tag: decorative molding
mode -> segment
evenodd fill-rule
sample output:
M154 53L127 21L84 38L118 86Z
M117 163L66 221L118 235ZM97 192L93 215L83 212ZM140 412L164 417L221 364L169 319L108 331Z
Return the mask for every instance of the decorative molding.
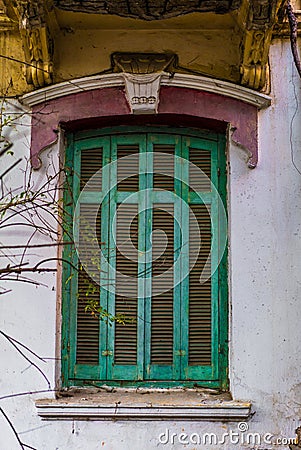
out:
M6 5L4 3L2 0L0 0L0 32L7 31L11 30L18 29L18 25L17 22L11 19L8 14Z
M236 84L216 79L199 76L183 74L176 74L172 77L165 75L162 78L161 84L166 86L177 87L181 87L199 90L207 92L214 93L230 97L235 99L257 107L259 109L265 108L271 105L271 97L265 94L260 93Z
M112 68L113 72L120 71L125 73L138 74L146 74L166 72L174 73L177 66L178 59L176 54L170 53L131 53L117 52L112 54L111 58Z
M147 74L143 75L139 75L127 73L123 73L125 84L125 90L127 99L131 109L131 112L137 114L148 114L157 113L157 109L159 101L160 80L161 80L162 73Z
M156 113L159 100L159 94L161 77L164 71L174 73L177 62L177 55L164 53L114 53L111 58L113 71L122 71L125 83L125 90L127 99L132 113L137 114L149 114Z
M233 131L232 140L245 149L249 155L248 166L252 168L256 167L258 159L258 127L257 123L258 109L255 105L249 104L240 100L214 93L189 88L170 86L161 86L160 93L160 102L158 108L158 114L149 115L148 123L165 123L173 125L178 125L185 121L184 126L192 126L224 132L229 124ZM121 124L137 124L138 117L134 121L134 116L131 112L123 89L118 86L105 89L81 90L73 94L42 102L32 107L31 158L33 168L37 169L41 166L40 153L57 141L59 126L71 129L76 129L94 126L100 127Z
M192 420L205 421L237 421L248 420L251 415L251 403L226 402L215 404L205 404L197 406L167 405L143 404L126 405L117 403L111 405L89 404L73 404L67 403L63 404L56 401L40 401L36 403L38 415L44 420L143 420L164 420L168 419L186 421Z
M269 96L235 84L215 79L192 75L182 74L175 74L172 78L167 74L163 74L161 78L161 86L181 87L219 94L230 97L254 106L260 109L270 106L272 100ZM125 82L123 74L119 73L99 75L72 80L60 83L31 92L24 95L19 99L27 106L32 107L40 104L46 102L73 94L98 89L102 89L106 88L124 86Z
M269 50L273 33L273 28L275 25L278 13L283 6L283 0L250 0L247 18L247 27L244 23L243 35L243 39L241 44L242 52L240 69L241 77L241 84L255 90L263 89L268 83L268 60Z
M267 81L268 60L268 56L272 33L271 31L251 30L253 31L246 31L245 36L243 59L240 70L242 76L241 81L242 85L258 90L264 87Z
M166 2L166 0L137 0L117 1L106 2L102 0L81 0L80 2L75 0L54 0L55 6L60 9L74 12L80 12L96 14L112 14L124 17L130 17L149 21L154 20L164 19L194 12L215 12L221 14L226 13L239 8L242 0L191 0L188 2L184 0L179 0L171 2Z
M50 27L51 20L49 16L51 7L51 3L46 0L32 0L28 1L22 0L16 0L16 6L13 8L19 21L19 29L22 39L26 65L26 79L27 83L33 85L34 88L40 88L52 83L53 79L53 52L54 42L51 34Z

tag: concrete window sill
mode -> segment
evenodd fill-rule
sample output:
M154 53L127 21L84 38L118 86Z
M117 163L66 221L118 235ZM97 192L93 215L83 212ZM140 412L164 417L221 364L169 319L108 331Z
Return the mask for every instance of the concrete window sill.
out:
M36 401L37 414L44 420L168 420L227 421L245 421L251 416L251 404L246 402L239 402L231 400L228 394L214 394L205 390L195 390L191 389L185 390L156 390L152 391L139 389L127 390L120 389L109 391L93 392L82 389L66 394L73 396L54 399L43 399Z

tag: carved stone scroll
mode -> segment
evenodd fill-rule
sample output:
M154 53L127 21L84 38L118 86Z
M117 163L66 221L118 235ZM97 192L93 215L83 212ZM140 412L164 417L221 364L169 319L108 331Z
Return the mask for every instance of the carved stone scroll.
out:
M241 0L152 0L113 0L109 1L99 0L54 0L55 6L60 9L69 11L99 14L112 14L124 17L131 17L136 19L151 20L156 20L165 19L195 12L214 12L220 14L224 14L239 8Z
M174 73L177 62L177 55L173 54L157 53L114 53L112 56L112 65L113 71L122 71L125 83L126 96L132 113L139 114L149 114L156 113L158 108L160 84L161 76L166 72Z
M253 89L259 90L265 87L268 79L268 60L269 50L273 32L273 27L276 22L276 17L283 5L283 0L251 0L249 4L249 9L247 19L247 25L243 31L242 50L242 56L240 69L241 75L241 84Z
M257 90L262 88L265 86L267 78L269 48L272 35L272 31L251 30L253 31L246 31L244 48L243 61L240 69L242 77L241 79L241 83L246 86Z
M158 105L159 100L159 96L160 82L163 72L159 73L140 75L125 73L123 74L125 81L126 92L126 96L130 106L132 113L141 114L152 113L156 113Z
M10 18L7 12L7 8L3 1L1 0L0 1L0 31L8 31L17 28L17 26L15 22Z
M19 20L19 25L20 33L22 38L26 64L26 79L28 84L32 84L36 89L52 83L53 67L53 40L50 32L49 19L49 13L47 1L32 0L28 1L21 0L17 0L15 10Z
M117 52L112 54L112 67L114 72L118 71L121 72L136 74L148 74L152 73L165 71L174 73L176 68L178 59L176 54L162 53L129 53Z

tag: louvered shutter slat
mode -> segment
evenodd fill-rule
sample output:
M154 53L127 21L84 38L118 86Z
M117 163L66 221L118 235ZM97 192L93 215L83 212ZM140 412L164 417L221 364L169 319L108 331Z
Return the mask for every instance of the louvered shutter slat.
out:
M172 268L174 257L174 220L173 216L172 205L155 205L153 209L153 228L152 249L153 253L152 280L152 290L153 294L151 302L151 363L161 365L171 365L173 361L173 335L174 331L173 320L173 274L172 270L167 271ZM156 257L162 250L162 241L159 234L156 238L155 230L162 230L166 233L167 245L163 254L156 258ZM162 291L167 291L156 295L155 294Z
M189 365L211 365L211 288L210 267L211 231L211 222L210 215L205 205L190 205L190 252L195 254L196 250L196 243L199 240L194 238L194 228L195 230L194 220L196 219L200 230L201 244L195 263L189 275ZM202 277L201 281L208 277L207 281L200 283L201 274Z
M125 323L115 323L115 345L114 358L115 364L126 365L137 365L137 284L138 266L137 257L138 235L138 226L137 205L127 204L122 204L117 208L116 242L117 246L116 253L116 282L115 313L122 316L125 320ZM127 292L126 298L118 294L119 286L124 284L126 282ZM123 275L127 276L126 280Z
M117 187L118 191L137 191L139 188L139 145L117 145L117 156L118 160L117 167L117 172L118 182ZM120 158L126 158L121 160Z
M174 145L159 145L157 144L153 146L154 156L153 155L154 160L153 165L154 163L153 185L154 189L160 189L174 191L174 165L172 162L174 154Z
M189 184L190 190L199 191L211 191L210 179L211 181L211 154L209 151L195 148L189 148L189 161L195 166L203 172L196 169L191 165L189 171Z
M92 280L84 268L78 271L77 280L78 287L77 310L76 356L76 361L78 364L97 365L99 361L99 321L97 317L92 315L91 312L85 310L88 301L93 301L98 307L100 295L100 288L99 284ZM95 224L95 212L98 208L98 205L81 204L80 209L79 243L84 260L90 264L90 269L95 274L99 269L97 260L99 254L94 255L95 251L92 247L92 240L95 235L100 246L101 244L100 234L101 228L101 216L100 209L97 215ZM85 188L88 190L101 190L102 178L101 170L102 166L102 148L89 148L81 151L81 162L80 185L81 189ZM86 184L95 173L93 180L91 186L86 186Z
M93 301L99 307L100 287L95 281L91 279L86 270L83 268L78 271L78 288L77 311L77 338L76 359L78 364L83 364L94 365L98 364L99 358L99 321L97 317L92 315L90 311L85 311L88 302ZM83 263L94 261L86 269L92 271L94 275L99 269L97 261L99 254L93 255L95 252L94 246L92 249L92 235L95 231L99 243L100 241L100 231L101 215L98 213L95 224L94 212L98 205L89 205L83 204L80 208L80 228L79 241L81 252L83 256Z

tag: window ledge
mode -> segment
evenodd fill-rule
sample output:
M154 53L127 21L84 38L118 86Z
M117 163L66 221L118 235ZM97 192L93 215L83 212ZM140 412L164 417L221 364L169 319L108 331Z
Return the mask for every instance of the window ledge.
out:
M37 400L36 405L38 415L44 420L163 420L173 420L236 421L247 420L251 415L251 404L246 402L239 402L226 399L227 394L223 395L209 395L195 390L176 392L165 391L161 392L147 392L127 391L107 392L85 395L85 390L68 398Z

